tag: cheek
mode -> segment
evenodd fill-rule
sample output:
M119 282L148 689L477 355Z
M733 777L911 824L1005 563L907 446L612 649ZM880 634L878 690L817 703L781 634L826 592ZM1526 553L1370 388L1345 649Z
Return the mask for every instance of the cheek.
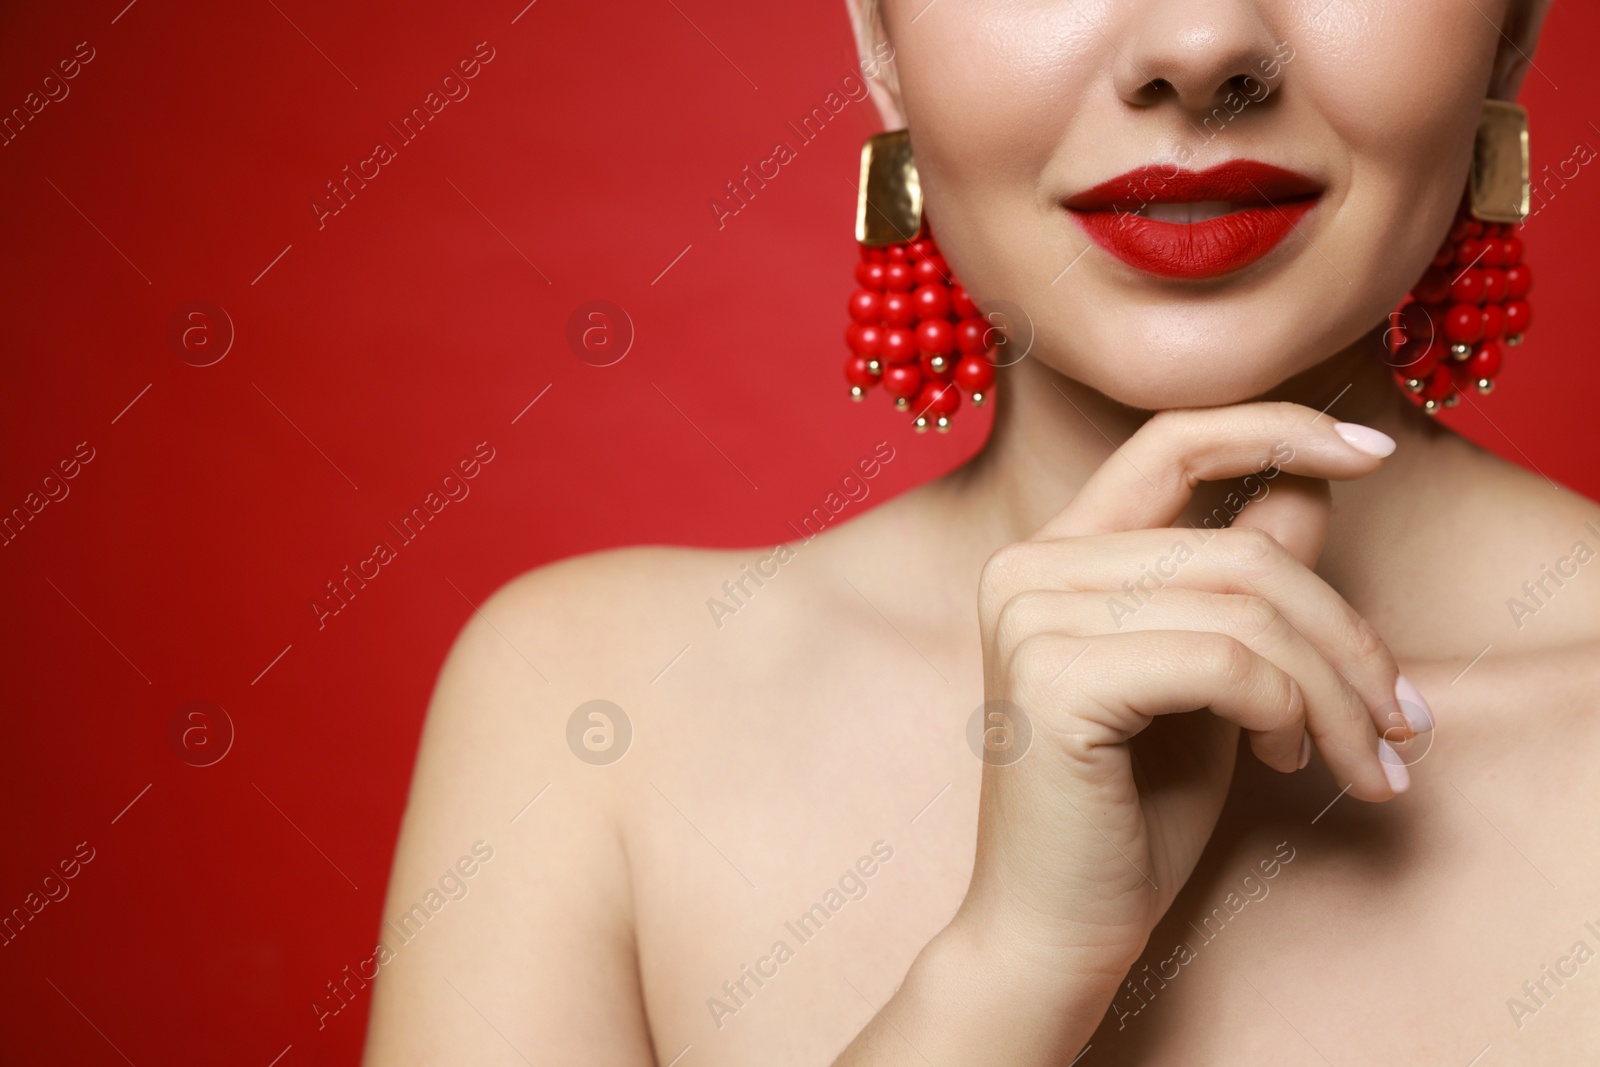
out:
M1065 18L1053 5L1000 5L972 0L939 0L929 9L919 0L898 6L924 9L925 13L915 25L905 25L898 37L908 43L896 52L907 123L912 130L918 166L934 200L957 200L1015 186L1032 188L1072 131L1074 116L1082 113L1096 79L1092 28L1080 19Z
M1300 89L1309 95L1326 122L1357 155L1366 155L1422 171L1440 166L1445 155L1458 154L1470 141L1500 38L1488 12L1481 17L1466 17L1435 4L1339 0L1297 46L1296 66Z

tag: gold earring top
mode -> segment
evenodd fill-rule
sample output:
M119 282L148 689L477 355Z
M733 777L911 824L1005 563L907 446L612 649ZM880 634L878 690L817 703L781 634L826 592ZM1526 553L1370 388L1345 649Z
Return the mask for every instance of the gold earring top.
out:
M878 134L868 138L862 149L855 234L857 242L869 247L881 247L913 239L921 229L922 193L918 173L912 157L908 130L902 129Z
M1527 110L1521 106L1510 102L1485 99L1476 135L1470 185L1470 211L1479 220L1500 223L1520 223L1531 210L1531 180Z

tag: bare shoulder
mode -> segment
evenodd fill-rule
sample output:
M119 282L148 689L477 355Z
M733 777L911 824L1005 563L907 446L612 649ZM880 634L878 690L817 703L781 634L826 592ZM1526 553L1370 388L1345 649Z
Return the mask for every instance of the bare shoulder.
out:
M808 600L811 613L826 613L827 601L804 595L817 573L810 560L822 552L816 544L780 542L739 549L720 550L662 546L627 547L573 557L528 572L503 585L464 628L458 641L459 654L521 674L530 672L553 692L602 688L612 691L647 690L687 655L699 659L727 651L717 639L740 618L746 627L759 615L765 628L803 629L809 620L778 607Z
M679 711L696 707L696 693L656 682L684 669L707 592L727 573L737 573L749 553L642 547L596 553L538 568L507 583L471 610L441 670L429 707L388 892L385 930L396 930L373 1005L367 1064L469 1060L482 1063L503 1055L502 1039L519 1050L539 1048L556 1061L649 1065L655 1053L641 993L636 943L638 877L631 830L643 750L680 726ZM472 894L471 906L452 905L436 918L426 904L442 870L469 846L488 859L458 895ZM438 992L446 978L457 988L449 997ZM481 1013L463 1012L456 995Z
M1600 640L1600 504L1453 434L1439 451L1439 463L1416 479L1408 513L1397 513L1384 541L1398 557L1415 561L1416 580L1402 596L1392 590L1364 588L1364 600L1380 606L1371 617L1384 631L1386 619L1393 631L1412 634L1409 652L1422 659L1475 655L1489 645L1497 655L1576 646Z

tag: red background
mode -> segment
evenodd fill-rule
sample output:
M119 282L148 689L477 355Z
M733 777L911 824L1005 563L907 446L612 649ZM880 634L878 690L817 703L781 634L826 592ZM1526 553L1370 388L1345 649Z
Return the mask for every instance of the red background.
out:
M370 956L422 716L442 657L472 608L513 575L562 556L626 543L772 544L882 437L901 451L874 486L881 499L953 466L978 447L985 420L965 411L953 435L916 437L880 396L851 406L839 374L859 141L878 124L869 102L852 103L720 231L707 202L856 67L842 4L751 5L745 0L348 5L336 12L299 0L233 5L98 0L84 5L9 5L0 18L0 108L9 112L85 39L96 54L0 155L3 340L0 514L18 506L84 440L95 457L0 553L5 632L4 915L83 840L96 856L0 955L0 1057L7 1063L354 1063L371 990L319 1032L311 1003L344 965ZM1600 469L1563 432L1587 421L1600 383L1588 332L1600 170L1584 170L1524 232L1539 279L1531 344L1512 353L1497 392L1448 417L1486 447L1600 498ZM1591 66L1600 13L1558 2L1523 98L1533 111L1535 170L1600 141ZM320 630L310 604L347 563L353 566L481 440L496 456L427 529ZM482 40L495 50L469 87L320 229L309 203L380 138ZM601 369L579 360L565 341L569 315L594 298L624 307L637 335L622 362ZM178 306L200 298L224 307L237 335L224 360L203 368L179 360L166 335ZM167 739L175 708L194 699L225 707L237 735L220 763L188 766Z

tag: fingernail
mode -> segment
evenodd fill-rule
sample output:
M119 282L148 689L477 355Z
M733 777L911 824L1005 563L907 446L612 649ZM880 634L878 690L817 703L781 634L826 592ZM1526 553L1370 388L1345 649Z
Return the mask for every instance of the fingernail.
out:
M1355 423L1338 422L1334 424L1334 428L1343 439L1354 448L1366 454L1376 457L1386 457L1395 451L1396 443L1393 438L1375 429Z
M1301 752L1297 769L1304 769L1308 764L1311 753L1311 745L1309 734L1305 733L1303 736Z
M1410 783L1410 775L1407 767L1396 751L1388 741L1380 738L1379 745L1379 755L1382 766L1391 788L1397 794L1406 791Z
M1404 675L1399 675L1395 688L1395 695L1402 714L1412 731L1419 734L1432 730L1434 726L1433 714L1429 705L1421 693Z

